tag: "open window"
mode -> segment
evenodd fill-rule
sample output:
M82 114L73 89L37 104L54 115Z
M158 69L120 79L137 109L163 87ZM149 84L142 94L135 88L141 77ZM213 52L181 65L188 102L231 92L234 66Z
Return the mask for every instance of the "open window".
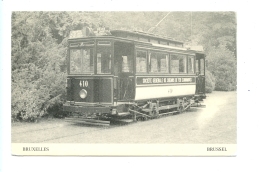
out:
M166 73L170 72L168 70L168 54L162 53L150 52L149 55L149 72L152 73Z
M147 52L145 51L137 50L136 53L136 73L147 73Z
M205 58L203 54L198 54L200 53L196 54L196 63L195 61L196 67L196 74L199 75L197 74L201 75L205 75Z
M195 60L194 56L188 56L188 73L193 74L195 73L194 68L195 68L194 65L194 58Z
M171 73L186 73L187 71L187 69L186 64L187 66L186 59L186 55L182 55L174 54L170 56L170 65Z
M200 73L201 75L205 75L205 60L206 59L202 58L200 60Z
M112 59L111 51L111 47L105 47L99 46L97 49L97 74L110 74L111 72L111 57Z

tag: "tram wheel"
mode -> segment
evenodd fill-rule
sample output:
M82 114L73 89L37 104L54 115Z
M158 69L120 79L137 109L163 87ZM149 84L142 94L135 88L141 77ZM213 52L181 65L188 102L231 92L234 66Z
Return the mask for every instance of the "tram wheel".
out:
M146 121L147 119L147 117L142 117L142 121Z
M142 117L136 117L136 121L139 122L137 121L142 121Z
M183 106L180 106L179 109L179 113L183 113L184 109Z

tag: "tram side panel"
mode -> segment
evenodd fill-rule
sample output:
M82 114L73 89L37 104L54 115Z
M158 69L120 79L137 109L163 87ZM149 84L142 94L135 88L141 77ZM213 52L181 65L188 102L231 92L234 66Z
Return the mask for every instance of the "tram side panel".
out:
M89 107L89 105L98 103L105 104L112 104L113 100L113 82L112 77L102 77L104 78L96 77L73 77L67 80L67 102L63 105L63 109L66 111L73 112L82 112L89 113L98 112L98 109L93 107L93 108ZM100 112L104 112L108 113L110 112L110 108L106 108L102 109L99 108Z
M137 75L136 80L136 89L135 100L143 100L160 99L173 97L190 96L195 94L196 88L196 82L195 84L196 79L195 76L188 77L186 76L181 77L167 76L168 77L163 76L157 77L159 76L153 77L147 76L138 77Z

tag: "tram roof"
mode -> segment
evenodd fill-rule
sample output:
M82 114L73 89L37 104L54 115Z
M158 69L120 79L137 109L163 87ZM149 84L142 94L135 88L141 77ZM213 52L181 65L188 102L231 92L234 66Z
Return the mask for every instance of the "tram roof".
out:
M81 38L88 37L92 37L109 36L120 37L129 39L140 40L142 41L146 39L147 41L144 42L161 41L161 42L165 41L166 43L167 44L174 44L183 45L183 42L181 41L175 40L172 38L158 35L150 33L142 32L138 31L120 30L112 30L108 31L108 30L101 31L96 32L89 28L84 28L81 30L75 30L70 32L69 40L70 39Z
M176 40L172 38L163 36L150 33L143 32L137 31L118 30L111 30L110 33L114 36L119 37L117 36L121 37L136 36L140 38L148 38L157 40L166 41L173 43L178 43L183 44L183 42L181 41Z
M154 34L137 31L119 30L112 30L104 32L99 33L91 31L88 31L88 33L85 33L86 29L84 30L85 29L82 30L72 31L70 35L70 40L78 41L83 39L90 38L88 39L95 38L114 38L130 40L135 41L142 43L147 44L158 47L165 48L184 50L187 50L200 52L204 53L203 47L199 46L184 47L184 43L182 41L174 40L173 38L156 35Z

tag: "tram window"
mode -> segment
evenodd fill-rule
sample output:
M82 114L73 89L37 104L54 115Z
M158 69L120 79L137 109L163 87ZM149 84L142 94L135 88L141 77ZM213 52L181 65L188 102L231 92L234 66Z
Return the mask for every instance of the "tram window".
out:
M158 44L158 40L150 39L150 42L153 43Z
M168 73L168 55L164 54L156 54L159 56L157 56L159 60L159 72L164 73Z
M188 56L188 73L194 73L194 56Z
M98 48L97 55L97 72L98 74L105 73L111 73L111 50L112 49L103 47L99 49Z
M79 43L72 43L71 42L70 47L78 47L79 45Z
M85 73L92 73L94 72L93 59L93 49L83 49L82 64L83 64L82 68L82 72Z
M186 56L184 55L171 55L171 59L170 61L171 67L170 65L171 71L171 73L186 73Z
M158 66L156 54L154 53L150 53L149 56L150 61L149 59L150 63L150 71L148 72L153 72L154 73L158 72L158 68L157 64Z
M175 43L171 43L170 41L169 46L171 46L175 47L177 45Z
M141 41L148 42L148 38L139 37L139 41Z
M70 52L70 73L81 73L81 53L80 49L71 49Z
M132 60L131 56L122 56L122 72L133 72L133 67Z
M171 73L179 73L179 60L177 56L178 55L171 55L171 59L170 63Z
M176 45L175 43L176 47L183 47L183 44L176 43Z
M133 40L138 40L138 38L139 37L130 35L126 37Z
M199 74L200 73L199 68L199 60L197 58L195 64L196 62L196 74Z
M150 65L149 72L154 73L168 73L168 56L167 54L157 53L153 53L153 52L148 55L150 55L149 57L150 61L149 59Z
M168 45L166 41L160 41L160 44L164 45Z
M87 48L85 49L71 49L70 52L70 72L71 74L88 73L92 73L94 72L93 61L93 49L91 48Z
M146 61L147 56L147 52L145 51L137 51L136 56L136 72L139 73L146 73L147 67L147 59Z
M95 42L93 41L86 41L88 42L83 42L83 46L94 46Z
M106 45L110 46L111 44L111 42L109 41L98 41L98 45Z
M204 59L201 58L200 61L200 66L201 70L200 68L200 74L203 75L204 75Z

